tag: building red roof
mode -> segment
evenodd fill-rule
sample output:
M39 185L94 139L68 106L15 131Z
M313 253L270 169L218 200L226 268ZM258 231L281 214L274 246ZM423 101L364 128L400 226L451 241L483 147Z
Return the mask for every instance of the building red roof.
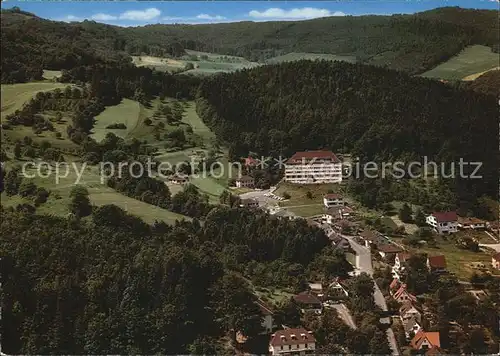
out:
M377 245L377 249L382 252L387 253L397 253L402 251L403 250L399 247L391 243L387 243L389 244L381 244Z
M430 267L435 268L446 268L446 260L444 255L438 255L436 256L429 256L428 259L428 263Z
M402 284L398 290L394 293L393 298L397 300L398 299L404 294L406 294L409 299L413 301L416 301L417 299L415 296L407 291L407 287L406 284Z
M457 221L458 217L456 213L457 212L451 211L447 212L436 212L432 213L438 223L449 222L453 222Z
M333 163L340 163L340 161L334 153L330 151L321 151L313 151L297 152L291 157L287 160L286 164L299 164L305 161L310 161L315 159L318 160L327 160Z
M394 278L389 287L390 287L391 290L395 289L400 287L400 281L396 278Z
M313 294L308 291L306 291L298 294L293 297L295 301L296 302L301 304L314 305L321 307L322 305L321 301Z
M314 335L310 332L303 328L289 328L277 331L271 336L270 345L275 346L293 345L309 343L315 343L316 341Z
M255 159L249 156L250 157L245 158L245 165L248 166L252 166L257 165L258 161Z
M431 347L440 347L440 333L438 332L426 332L422 330L421 330L416 333L416 334L410 343L410 346L415 349L421 349L422 344L426 340L428 341Z
M410 253L406 252L399 252L401 253L397 253L397 256L400 262L400 263L405 262L410 259L411 255Z
M324 195L324 198L329 199L342 199L342 195L333 193L328 194Z

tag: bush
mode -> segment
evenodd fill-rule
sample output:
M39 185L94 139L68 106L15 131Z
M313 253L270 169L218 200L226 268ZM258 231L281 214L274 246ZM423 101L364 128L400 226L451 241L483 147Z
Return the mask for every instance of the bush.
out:
M62 135L60 132L56 132L55 135L55 136L57 139L61 139Z
M148 126L152 124L152 123L151 119L148 118L144 120L144 123Z
M288 192L284 192L282 196L283 196L284 199L290 199L291 197L291 196Z
M107 126L106 125L106 129L127 129L127 126L123 123L114 123ZM150 123L146 125L148 125L152 122L151 121L150 119L146 119L145 122L148 120L150 121Z

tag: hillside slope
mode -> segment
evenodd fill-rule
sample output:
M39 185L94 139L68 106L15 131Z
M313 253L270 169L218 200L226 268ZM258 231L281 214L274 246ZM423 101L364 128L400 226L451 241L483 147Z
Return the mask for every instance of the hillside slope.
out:
M186 49L241 56L253 61L263 61L268 58L293 52L304 52L354 56L358 61L406 71L414 74L423 72L455 55L468 45L475 44L497 46L497 12L489 10L468 10L457 8L443 8L412 15L328 17L305 21L255 22L191 25L149 25L141 27L122 27L100 24L93 21L66 23L43 20L31 14L18 11L2 10L2 82L16 82L39 78L38 69L42 65L47 69L57 70L100 60L130 59L129 55L178 56L184 54Z

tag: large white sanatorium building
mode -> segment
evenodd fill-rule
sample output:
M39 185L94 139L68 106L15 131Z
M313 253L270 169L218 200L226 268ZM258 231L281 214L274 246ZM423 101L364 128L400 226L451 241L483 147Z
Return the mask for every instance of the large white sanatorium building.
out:
M340 183L342 180L342 165L340 161L332 151L308 151L304 152L297 152L285 162L285 175L284 180L291 183L302 184Z

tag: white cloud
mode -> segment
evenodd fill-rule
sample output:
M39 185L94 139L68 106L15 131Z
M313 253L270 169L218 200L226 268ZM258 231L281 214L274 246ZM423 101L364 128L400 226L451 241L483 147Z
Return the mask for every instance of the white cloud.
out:
M75 21L79 21L83 20L82 18L72 15L67 15L67 16L61 19L61 21L70 22Z
M197 19L208 20L222 20L226 19L225 17L218 15L213 16L208 14L200 14L196 16Z
M127 11L119 15L119 19L122 20L146 21L152 20L157 18L161 15L161 11L156 8L148 8L150 9L142 10L133 10Z
M111 15L102 13L98 13L91 16L91 19L97 21L110 21L118 19L116 18L118 17Z
M345 16L346 14L342 12L338 11L332 12L330 10L317 8L306 7L304 8L294 8L289 10L285 10L280 8L270 8L264 11L251 10L248 14L249 16L258 19L309 19L322 17L335 16Z

